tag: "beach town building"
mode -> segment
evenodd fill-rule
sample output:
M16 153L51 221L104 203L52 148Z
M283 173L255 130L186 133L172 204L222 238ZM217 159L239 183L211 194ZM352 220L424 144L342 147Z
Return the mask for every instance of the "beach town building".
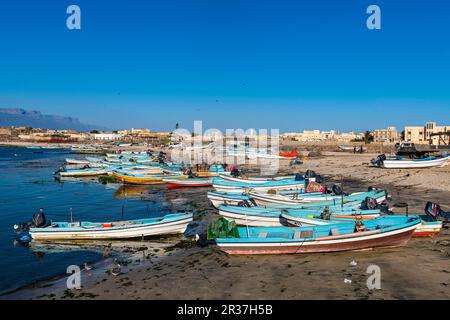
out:
M397 131L396 127L391 126L386 129L378 129L374 130L372 134L374 138L374 142L387 142L387 143L391 142L395 142L399 141L399 137L400 137Z
M426 122L424 126L406 126L404 132L404 141L409 142L420 144L443 145L449 145L450 139L450 126L438 126L436 122Z
M339 133L334 130L325 131L315 130L305 130L301 133L295 133L297 132L281 134L281 138L286 140L286 139L303 142L321 142L319 141L327 142L325 141L334 142L348 142L356 140L364 139L364 134L360 133L351 132L347 133Z
M111 141L117 141L121 140L125 136L124 134L114 133L94 133L92 135L94 139L94 140Z

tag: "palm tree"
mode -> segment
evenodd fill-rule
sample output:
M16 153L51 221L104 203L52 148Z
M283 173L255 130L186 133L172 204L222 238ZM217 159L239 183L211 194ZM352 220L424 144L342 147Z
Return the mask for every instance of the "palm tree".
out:
M364 134L364 140L365 144L370 144L368 143L373 142L373 136L370 131L366 131Z

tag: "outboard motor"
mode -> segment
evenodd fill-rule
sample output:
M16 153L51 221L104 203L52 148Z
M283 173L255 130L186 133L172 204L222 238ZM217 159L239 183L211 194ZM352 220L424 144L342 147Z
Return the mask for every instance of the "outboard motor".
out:
M320 175L316 175L315 177L315 181L318 183L323 183L324 180L322 176Z
M386 158L385 154L382 154L371 160L372 165L379 166L377 167L382 167L384 160L386 160Z
M338 196L343 194L343 191L341 187L337 185L333 185L332 188L332 192L336 195Z
M377 206L381 213L383 213L387 215L391 215L394 213L388 209L390 208L389 207L387 203L383 202L383 203L377 205L379 206Z
M239 170L237 168L233 168L231 171L230 175L233 177L235 177L235 178L240 176L241 175Z
M256 206L256 204L253 199L249 199L251 200L244 200L239 202L238 205L240 207L251 207Z
M440 220L447 221L449 220L450 213L448 212L444 212L441 208L437 203L427 202L426 206L425 207L425 212L430 221L436 221Z
M40 209L40 211L32 216L32 220L31 222L32 226L38 228L45 227L47 224L47 222L43 209Z
M43 209L41 208L38 213L34 214L30 222L21 223L14 225L14 229L17 233L24 232L29 230L29 228L41 228L49 226L51 223L51 221L48 221L45 216Z
M377 201L375 199L368 197L366 197L361 206L364 209L368 210L372 210L377 209L378 205Z
M305 174L305 177L312 178L316 177L316 173L312 170L307 170Z

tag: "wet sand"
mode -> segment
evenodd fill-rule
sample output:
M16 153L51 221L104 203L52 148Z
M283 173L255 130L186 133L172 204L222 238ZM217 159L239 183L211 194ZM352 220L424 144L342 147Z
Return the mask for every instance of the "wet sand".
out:
M158 255L150 255L152 248L146 241L137 243L141 246L149 246L146 250L130 257L130 263L121 275L113 276L107 273L108 266L99 267L95 277L82 281L83 289L67 292L63 286L47 287L43 284L22 290L3 298L40 299L277 299L450 299L450 229L444 229L439 236L432 238L414 238L405 247L340 253L254 256L229 256L219 251L215 246L199 247L189 239L172 248L160 249ZM401 202L408 202L411 213L422 213L427 200L439 202L446 211L450 209L449 168L418 170L385 170L366 166L373 155L356 155L340 153L327 153L322 157L306 160L304 164L290 169L287 162L283 162L280 174L311 169L324 176L328 185L341 180L339 176L345 175L344 188L347 192L357 191L372 186L386 188L393 198L389 206ZM173 190L170 198L195 207L196 232L204 232L210 221L218 218L217 212L207 200L206 189ZM367 267L373 264L381 268L381 290L369 290L365 284L368 278ZM403 214L405 208L393 208L396 213ZM247 173L257 172L257 168L249 167ZM138 195L146 196L146 190ZM352 281L345 284L344 279ZM352 260L358 264L351 265Z

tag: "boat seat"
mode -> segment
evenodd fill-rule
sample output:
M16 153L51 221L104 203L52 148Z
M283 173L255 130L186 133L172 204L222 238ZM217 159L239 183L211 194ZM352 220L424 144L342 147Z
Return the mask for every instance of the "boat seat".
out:
M334 236L339 235L339 229L337 228L331 228L330 233L331 236Z
M267 238L268 233L266 232L261 232L263 233L259 233L258 237L261 238Z

